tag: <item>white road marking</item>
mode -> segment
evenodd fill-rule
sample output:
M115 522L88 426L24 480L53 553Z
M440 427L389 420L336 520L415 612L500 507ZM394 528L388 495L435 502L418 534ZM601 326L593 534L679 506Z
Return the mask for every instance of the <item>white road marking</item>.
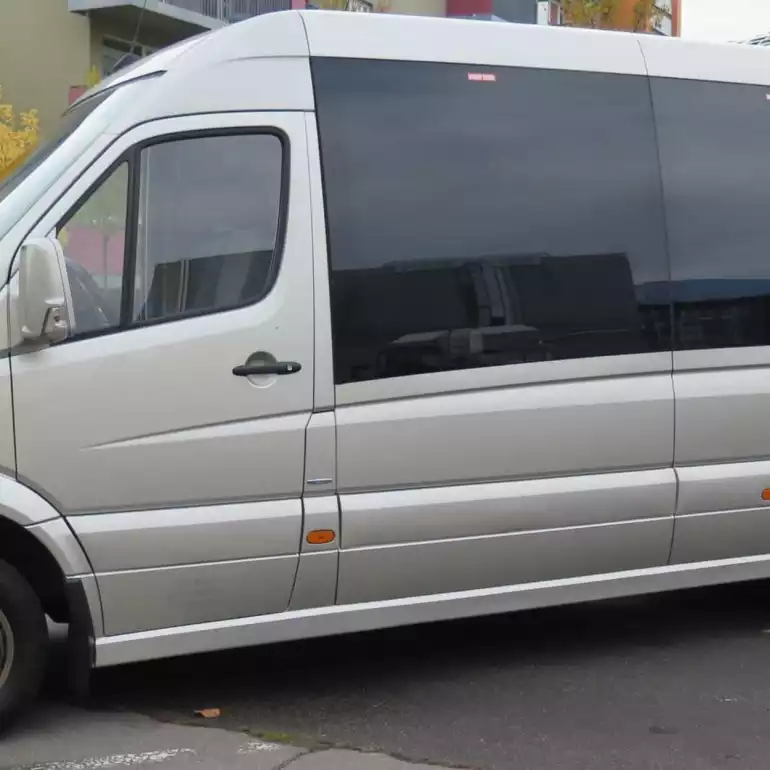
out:
M150 764L160 764L184 754L196 754L195 750L184 748L170 749L133 754L118 754L106 757L90 758L72 761L60 761L15 767L10 770L104 770L111 768L133 767Z
M238 753L242 755L247 755L262 752L272 752L280 750L282 746L278 744L256 740L250 742L239 749Z

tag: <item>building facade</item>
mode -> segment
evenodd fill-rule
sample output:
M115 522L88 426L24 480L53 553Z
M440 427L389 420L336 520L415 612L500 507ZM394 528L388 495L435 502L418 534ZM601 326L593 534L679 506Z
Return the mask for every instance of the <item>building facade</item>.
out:
M0 85L3 90L3 102L9 102L19 111L38 109L43 137L58 122L58 118L72 100L82 92L90 78L107 74L121 57L131 50L132 42L136 38L135 53L146 54L190 36L262 13L305 6L305 1L289 0L0 0Z
M352 0L353 4L365 4L365 10L382 11L420 15L427 15L539 24L560 25L564 23L562 0ZM655 0L654 5L658 9L649 32L669 36L679 36L681 25L681 0ZM636 9L640 0L619 0L619 10L614 21L618 29L632 30L636 22Z

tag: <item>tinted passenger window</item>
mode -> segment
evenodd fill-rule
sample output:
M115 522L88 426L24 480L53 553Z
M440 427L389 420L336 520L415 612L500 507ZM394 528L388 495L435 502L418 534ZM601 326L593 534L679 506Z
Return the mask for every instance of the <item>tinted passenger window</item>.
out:
M767 255L770 242L770 104L767 87L656 79L652 84L661 151L671 259L677 348L683 349L770 345L770 260Z
M281 206L282 142L276 135L254 134L195 138L163 143L148 148L142 152L135 288L134 319L140 321L156 320L188 314L232 308L259 299L268 287L274 264Z
M648 82L629 76L413 63L319 59L314 62L328 216L336 382L340 383L466 368L655 351L670 348L670 317L659 170Z

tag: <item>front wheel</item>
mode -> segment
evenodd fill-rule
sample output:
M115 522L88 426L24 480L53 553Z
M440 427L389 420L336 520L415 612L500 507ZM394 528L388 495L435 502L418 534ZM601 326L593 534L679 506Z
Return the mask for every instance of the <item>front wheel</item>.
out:
M45 615L39 599L29 584L15 568L0 560L0 731L5 730L12 722L35 698L39 690L46 668L48 644L48 633Z

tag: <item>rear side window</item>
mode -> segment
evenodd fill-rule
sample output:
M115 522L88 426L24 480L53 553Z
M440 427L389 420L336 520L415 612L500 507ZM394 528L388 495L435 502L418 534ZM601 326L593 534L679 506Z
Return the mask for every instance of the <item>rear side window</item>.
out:
M330 247L332 307L336 383L342 383L477 367L650 352L670 348L670 310L659 167L648 82L632 76L499 68L490 70L447 64L320 59L313 62L320 128Z
M769 345L770 341L770 260L767 253L770 242L770 93L766 87L734 84L659 79L651 82L659 134L671 258L677 348L685 350Z

